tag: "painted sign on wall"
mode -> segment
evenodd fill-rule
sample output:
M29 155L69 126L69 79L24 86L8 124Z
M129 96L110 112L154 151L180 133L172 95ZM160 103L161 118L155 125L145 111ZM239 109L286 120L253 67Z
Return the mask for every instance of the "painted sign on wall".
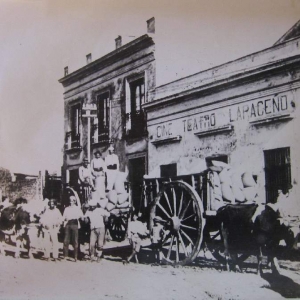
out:
M183 135L188 132L195 133L204 132L211 129L217 129L227 125L242 122L249 122L267 118L274 117L290 113L294 110L293 97L291 93L287 94L281 94L253 100L246 102L225 107L216 109L208 112L195 114L188 117L176 119L175 120L160 124L155 126L155 132L151 130L153 136L156 140L169 138L178 135Z

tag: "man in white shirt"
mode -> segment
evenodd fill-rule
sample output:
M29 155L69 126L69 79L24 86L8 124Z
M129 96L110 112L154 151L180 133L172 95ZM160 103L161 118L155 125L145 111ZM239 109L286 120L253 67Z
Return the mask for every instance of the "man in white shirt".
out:
M135 257L136 262L139 263L137 255L139 253L141 245L142 238L143 238L147 237L149 233L145 224L138 220L138 216L134 214L133 219L133 221L129 222L128 229L128 238L130 243L132 247L132 252L125 262L124 260L123 263L129 263L132 258Z
M107 186L106 188L108 191L113 189L114 184L119 170L119 160L118 156L114 153L114 147L111 145L108 149L109 153L105 158L105 162L107 170Z
M83 213L80 207L78 206L77 205L77 201L75 196L71 196L70 199L70 206L66 207L63 214L63 219L65 227L65 231L64 246L63 245L64 253L64 257L65 259L68 255L69 246L71 239L73 243L74 252L74 256L75 262L77 261L78 253L78 231L79 219L83 219Z
M58 257L59 248L58 239L58 234L60 226L61 225L63 220L62 217L61 212L56 208L55 201L54 199L50 199L48 203L49 206L41 216L40 222L43 227L45 246L45 256L46 260L50 260L50 253L52 248L53 257L54 261L59 258Z
M110 213L98 205L97 201L91 200L88 204L89 208L85 215L85 218L89 220L91 232L90 233L90 253L91 261L95 261L97 260L99 262L103 252L104 241L105 237L105 228L104 217L109 217Z
M88 159L85 158L83 161L83 165L79 167L78 172L79 172L78 176L79 175L78 183L80 184L82 192L84 202L86 202L91 189L94 189L94 186L92 173L91 168L90 168Z

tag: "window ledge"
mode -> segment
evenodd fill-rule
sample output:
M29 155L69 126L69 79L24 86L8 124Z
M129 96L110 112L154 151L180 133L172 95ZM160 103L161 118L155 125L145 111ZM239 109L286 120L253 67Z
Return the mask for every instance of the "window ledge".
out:
M109 140L104 140L106 141L102 141L94 142L92 143L92 147L99 147L100 146L109 145Z
M157 140L152 141L151 143L156 146L159 145L167 143L178 142L180 142L182 140L182 136L178 135L177 136L163 139Z
M80 145L79 147L75 147L71 148L65 150L66 153L73 153L82 151L82 147Z
M204 131L200 131L193 133L197 136L203 136L216 134L225 132L230 131L231 131L235 128L234 127L233 125L226 125L219 127L211 129L209 129Z
M258 125L272 123L280 121L287 121L293 119L293 115L292 117L291 114L282 114L284 115L279 115L267 118L260 119L253 121L249 122L250 124L255 126Z

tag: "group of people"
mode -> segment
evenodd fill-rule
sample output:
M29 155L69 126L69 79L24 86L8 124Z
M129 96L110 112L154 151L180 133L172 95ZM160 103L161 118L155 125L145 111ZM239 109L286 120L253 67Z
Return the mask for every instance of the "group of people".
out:
M161 264L163 256L162 250L163 242L167 235L168 231L166 228L166 223L161 217L157 216L153 219L153 225L150 233L147 229L146 224L145 224L138 220L138 215L134 215L133 220L129 223L128 230L128 238L132 248L132 253L128 256L126 260L123 260L123 264L129 263L134 256L136 262L139 263L138 256L141 248L142 240L150 235L152 248L154 250L155 260L155 265Z
M70 205L66 207L62 215L57 207L54 199L48 200L48 207L41 216L40 222L44 236L45 246L45 259L49 261L51 252L54 261L59 260L59 250L58 233L62 224L64 228L63 256L62 260L67 259L69 252L69 246L71 242L74 250L74 261L76 262L78 258L78 250L79 246L78 237L78 231L80 227L80 220L90 224L89 257L90 260L100 262L102 255L106 232L105 223L110 214L109 212L101 207L98 202L92 199L83 205L83 211L80 207L75 196L70 196ZM158 216L154 218L154 224L150 233L147 229L146 224L139 221L137 215L133 215L133 220L129 222L127 234L128 239L132 248L132 252L122 263L129 263L133 256L138 264L138 257L143 239L149 236L151 237L152 246L155 254L156 264L160 264L162 259L162 243L166 235L165 222Z
M57 207L54 199L50 199L48 202L48 207L41 216L40 222L44 236L45 246L45 259L50 261L50 252L52 252L53 261L59 260L59 249L58 234L62 224L64 228L63 259L67 259L69 252L69 246L71 242L74 250L74 261L76 262L78 258L78 250L79 246L78 237L78 231L80 228L80 220L90 224L90 242L89 246L90 258L93 261L100 261L102 254L105 236L105 217L109 217L110 213L100 207L96 201L84 204L85 214L78 204L77 198L71 195L69 199L70 203L68 207L67 205L62 215Z
M59 247L58 238L58 233L62 224L64 228L63 259L68 257L69 246L71 242L74 250L74 261L77 261L79 246L78 238L80 226L83 222L90 225L89 255L90 261L100 261L102 256L106 233L105 225L110 213L101 206L101 199L106 198L106 193L112 190L119 168L119 161L118 157L114 152L114 146L108 147L108 155L103 159L100 151L96 151L90 165L88 160L84 159L83 164L79 169L79 181L83 198L81 207L79 198L71 195L69 199L70 202L62 214L56 207L54 199L50 199L48 203L48 207L41 216L40 222L44 233L45 245L45 256L46 260L50 260L50 254L51 248L54 261L58 259L58 251ZM138 263L138 254L140 250L142 239L150 235L155 252L157 263L161 262L161 252L163 235L163 221L159 217L154 219L154 225L151 233L148 232L145 224L136 219L139 217L135 215L129 224L127 233L129 241L132 247L132 252L124 262L128 263L134 256Z
M84 202L86 202L91 191L97 191L100 198L105 198L105 191L109 191L113 189L113 187L119 168L119 160L118 156L114 152L114 147L111 145L108 149L108 155L103 159L100 151L98 150L94 153L94 157L92 160L90 166L88 159L84 158L83 165L79 169L79 183L81 187Z

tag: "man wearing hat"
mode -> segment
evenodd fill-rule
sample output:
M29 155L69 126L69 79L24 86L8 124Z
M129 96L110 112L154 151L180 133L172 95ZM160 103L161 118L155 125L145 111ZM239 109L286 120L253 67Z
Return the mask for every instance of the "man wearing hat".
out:
M83 163L83 165L79 167L79 183L81 187L81 190L83 197L84 202L86 202L91 188L94 189L93 179L91 169L89 165L89 162L87 158L84 158Z
M108 149L109 154L105 157L105 162L107 169L107 188L106 188L108 191L113 189L114 184L119 170L119 160L118 156L114 153L114 148L111 144L110 147Z
M70 199L70 206L66 207L63 214L63 218L65 229L64 245L63 246L64 257L65 259L68 255L70 241L74 242L73 243L74 253L74 258L75 262L77 261L78 251L78 237L79 219L83 219L83 213L81 209L77 204L77 200L75 196L71 196Z
M90 235L90 249L89 247L91 262L95 261L99 262L102 255L105 237L105 228L104 217L109 217L110 213L104 209L100 207L99 201L94 200L90 200L87 204L88 209L85 215L85 220L89 221L91 230Z

